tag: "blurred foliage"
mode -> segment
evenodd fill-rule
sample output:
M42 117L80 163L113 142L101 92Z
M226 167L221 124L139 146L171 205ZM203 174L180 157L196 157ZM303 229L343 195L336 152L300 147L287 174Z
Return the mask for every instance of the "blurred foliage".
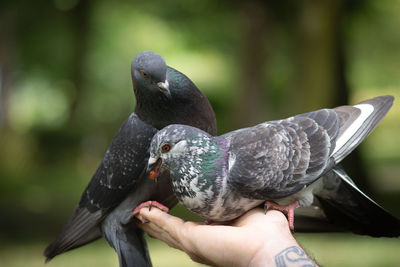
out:
M151 1L59 0L17 1L3 0L0 9L0 228L0 239L34 243L25 247L15 243L0 251L1 258L10 266L19 266L23 262L12 264L15 252L33 251L28 260L34 262L41 252L36 242L50 241L63 224L98 165L114 133L133 110L134 100L130 74L130 63L135 55L144 50L153 50L164 56L166 63L188 75L210 100L216 112L220 133L266 120L281 118L295 113L339 104L352 103L379 95L392 94L398 99L386 118L360 148L361 157L368 174L370 189L377 201L400 217L400 178L400 143L396 142L400 128L400 109L397 102L400 97L400 1L391 0L373 1L341 0L305 1L231 1L193 0ZM75 252L77 263L81 260L90 265L98 244L79 249L88 258L80 258L80 252ZM343 241L360 248L366 239L347 236L337 240L337 254ZM310 249L319 255L325 253L317 248L327 236L310 236ZM368 244L382 245L382 252L396 245L391 241L369 239ZM107 266L115 262L112 250L103 248L109 256L99 253ZM390 265L393 255L387 260L380 258L369 262L373 265ZM320 264L341 265L334 257L328 257ZM179 210L179 216L191 216ZM342 78L346 85L336 84ZM361 254L347 257L365 257Z
M340 267L347 266L383 267L390 266L397 266L399 261L399 241L394 239L375 239L347 234L295 234L300 243L306 250L308 254L322 266ZM117 257L113 250L108 246L106 242L97 241L92 244L80 248L59 256L47 265L54 267L83 266L109 267L117 265ZM47 244L43 243L28 243L23 245L12 243L0 250L0 255L1 259L0 266L9 267L15 267L26 266L28 262L30 267L35 267L44 266L43 259L41 256L42 248ZM167 246L166 244L150 238L148 240L150 253L154 266L165 267L186 266L184 267L206 266L193 262L185 253Z

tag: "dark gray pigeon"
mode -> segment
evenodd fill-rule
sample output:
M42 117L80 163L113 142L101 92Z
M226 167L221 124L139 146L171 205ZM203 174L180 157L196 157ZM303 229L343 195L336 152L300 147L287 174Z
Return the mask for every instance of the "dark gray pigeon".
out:
M149 177L154 179L162 170L169 170L174 191L179 201L190 210L209 220L220 222L234 219L251 209L264 203L265 207L277 209L286 212L292 231L294 210L298 208L301 223L298 228L303 231L309 231L313 225L304 225L307 219L322 231L333 230L349 230L356 233L374 236L400 236L400 221L384 210L356 187L354 183L337 164L359 145L377 125L392 106L393 96L382 96L365 101L353 106L342 106L332 109L324 109L295 116L287 119L267 122L251 127L234 131L215 138L197 128L180 125L171 125L158 132L153 138L151 145L148 166Z
M168 177L163 178L157 185L145 178L144 172L149 155L149 145L154 134L161 128L173 123L185 124L197 127L213 135L216 135L216 121L214 112L209 102L188 77L176 70L167 66L163 58L154 52L148 51L139 54L133 59L131 72L136 100L135 110L122 125L114 137L102 161L82 195L79 203L73 211L64 227L54 242L47 247L44 253L47 261L59 254L95 240L103 235L118 254L120 266L152 266L142 231L136 227L132 220L132 210L141 203L148 200L155 200L170 208L178 202L173 194Z

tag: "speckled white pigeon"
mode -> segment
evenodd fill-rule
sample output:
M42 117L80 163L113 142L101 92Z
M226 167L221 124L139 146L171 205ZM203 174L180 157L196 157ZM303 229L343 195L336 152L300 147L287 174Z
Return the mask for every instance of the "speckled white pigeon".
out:
M378 205L361 192L350 179L340 175L340 169L336 165L352 151L376 126L392 106L393 96L382 96L365 101L353 106L342 106L331 109L324 109L295 116L287 119L265 122L255 126L238 130L216 137L210 135L199 129L190 126L176 125L167 126L156 134L151 142L148 166L149 177L155 179L162 170L169 170L174 192L181 203L190 210L211 221L228 221L236 218L245 212L263 203L269 207L287 212L290 226L293 230L293 209L309 206L314 202L314 195L324 190L323 180L333 181L331 177L339 177L348 184L352 184L352 191L356 191L373 204ZM362 233L377 236L386 236L399 235L400 224L396 218L390 217L394 233L383 233L373 234L366 232Z

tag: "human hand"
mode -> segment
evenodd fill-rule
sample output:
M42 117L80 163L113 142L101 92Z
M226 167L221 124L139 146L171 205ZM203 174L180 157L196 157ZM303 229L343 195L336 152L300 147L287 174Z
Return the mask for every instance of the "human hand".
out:
M150 235L165 242L170 246L181 250L187 253L194 261L205 264L216 266L311 266L316 265L305 253L300 247L290 232L287 219L281 212L274 210L269 211L265 214L263 210L258 208L252 210L235 220L229 225L207 225L191 222L185 222L181 219L168 214L156 208L142 208L137 216L141 221L149 221L145 223L138 222L138 226Z

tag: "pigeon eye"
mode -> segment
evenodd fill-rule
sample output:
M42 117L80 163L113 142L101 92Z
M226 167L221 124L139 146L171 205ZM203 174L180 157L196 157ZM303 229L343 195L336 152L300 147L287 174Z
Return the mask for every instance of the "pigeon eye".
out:
M161 147L162 152L168 152L170 149L171 148L170 145L166 144Z
M141 74L144 78L148 78L149 76L149 74L143 71L140 72Z

